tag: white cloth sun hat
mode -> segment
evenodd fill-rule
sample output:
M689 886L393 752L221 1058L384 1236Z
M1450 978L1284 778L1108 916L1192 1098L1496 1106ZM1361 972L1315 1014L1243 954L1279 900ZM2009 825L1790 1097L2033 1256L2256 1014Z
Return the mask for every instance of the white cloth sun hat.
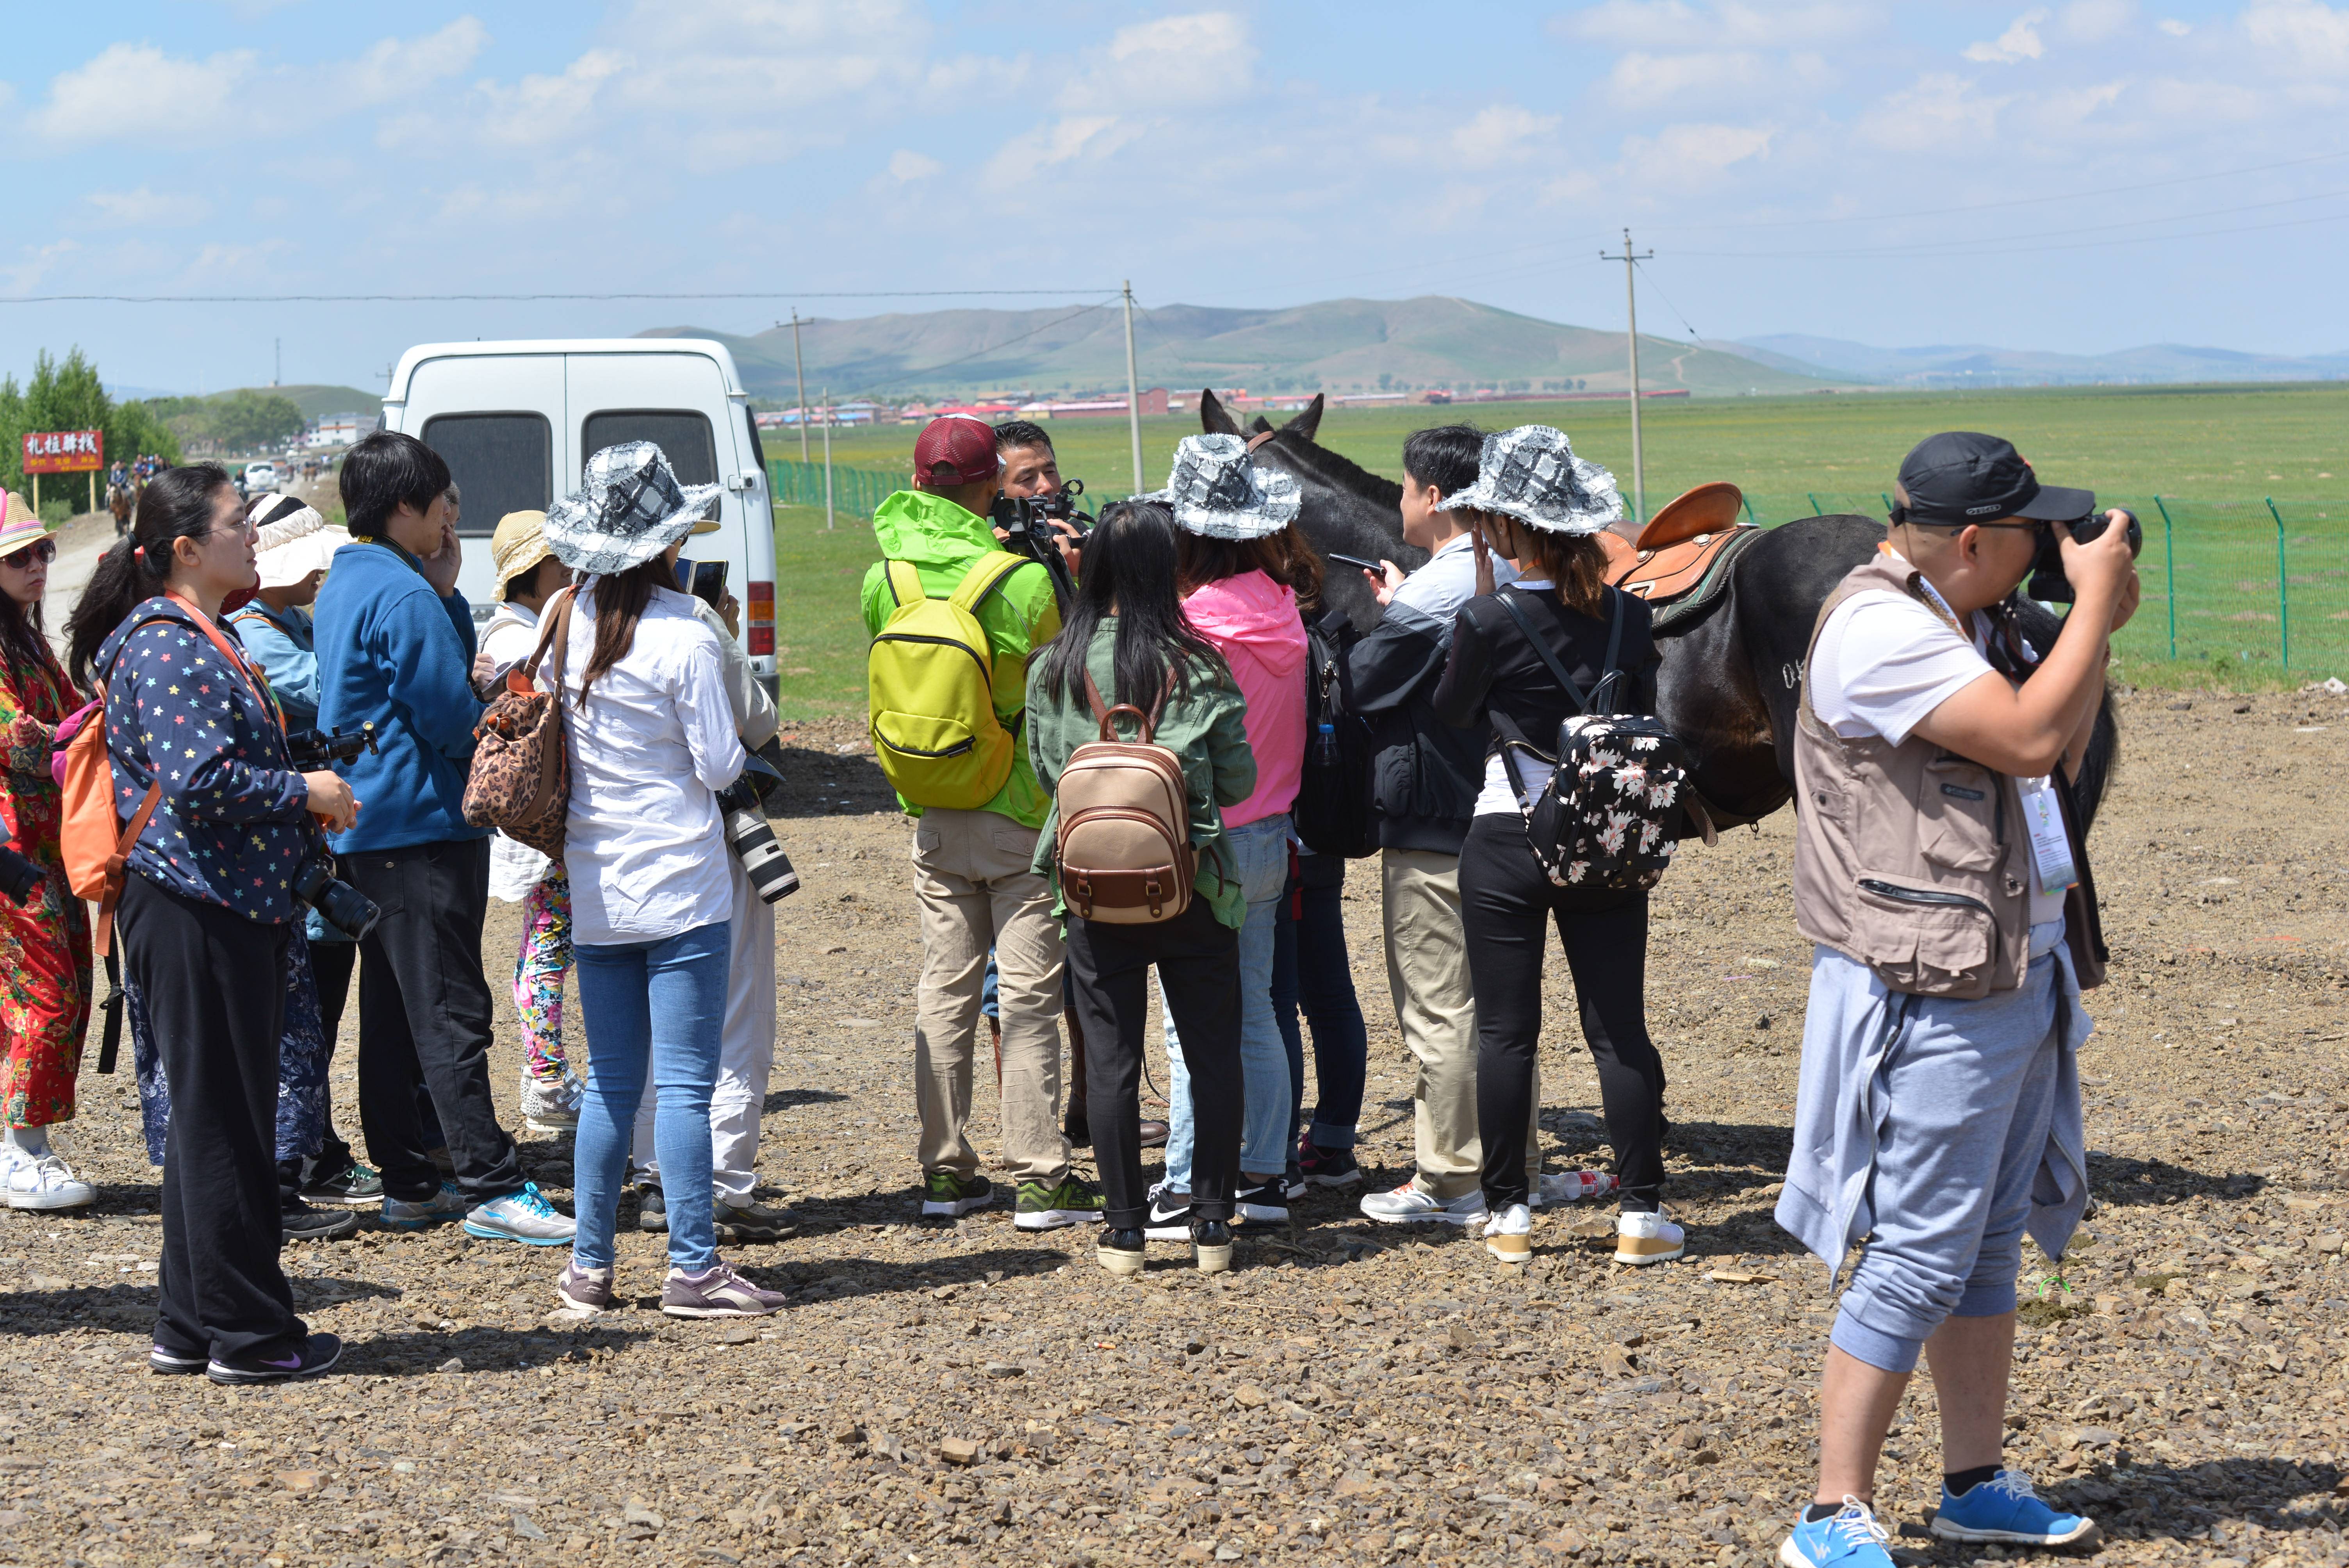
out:
M653 442L631 442L603 449L588 459L581 489L549 506L543 525L545 541L556 557L581 576L617 574L658 556L670 543L688 534L717 531L719 523L706 515L723 492L723 485L681 486L662 449Z
M1288 473L1254 465L1247 440L1230 433L1186 437L1179 443L1167 488L1134 498L1168 504L1179 528L1210 539L1249 540L1277 534L1295 521L1302 506L1299 481Z
M260 588L290 587L302 582L313 573L328 569L334 553L352 538L346 530L327 524L318 511L291 496L278 495L268 498L247 517L257 529L256 562Z
M1467 510L1503 513L1542 531L1585 535L1599 533L1624 516L1624 507L1612 472L1575 455L1565 433L1550 426L1526 425L1485 437L1476 480L1471 487L1443 498L1438 510Z

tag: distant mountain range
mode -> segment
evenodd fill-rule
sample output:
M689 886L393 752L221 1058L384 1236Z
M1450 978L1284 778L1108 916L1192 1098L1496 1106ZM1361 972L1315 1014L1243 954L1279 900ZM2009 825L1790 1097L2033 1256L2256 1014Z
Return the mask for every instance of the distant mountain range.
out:
M1737 342L1709 341L1707 346L1788 373L1890 387L1935 387L2187 383L2349 378L2349 352L2299 357L2178 345L2152 345L2105 354L2082 356L1968 345L1885 348L1843 340L1793 334L1755 336Z
M233 391L245 390L283 397L296 404L305 419L315 420L327 414L347 413L377 414L381 408L382 394L344 386L303 384L246 388L230 388L204 395L207 400L224 397ZM182 397L186 395L150 388L109 385L107 394L118 403Z
M1144 387L1245 387L1252 391L1378 392L1437 387L1563 392L1621 391L1629 383L1622 334L1553 323L1454 297L1424 296L1402 301L1335 300L1269 311L1172 305L1136 312L1134 332L1139 372ZM1114 305L1087 309L958 310L803 321L800 328L809 397L899 398L914 396L1011 389L1037 393L1123 387L1126 352L1121 312ZM1749 353L1642 336L1642 387L1720 395L1814 390L1837 380L1761 362ZM688 326L657 328L639 336L710 336L726 343L754 397L795 402L792 331L787 325L747 337Z

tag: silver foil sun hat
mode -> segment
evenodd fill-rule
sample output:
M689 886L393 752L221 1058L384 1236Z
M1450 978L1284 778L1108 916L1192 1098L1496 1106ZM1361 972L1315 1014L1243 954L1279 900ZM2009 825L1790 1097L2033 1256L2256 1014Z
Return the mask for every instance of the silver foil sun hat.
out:
M724 490L722 485L680 486L664 452L655 442L632 442L602 449L589 459L580 490L554 502L546 511L543 531L549 548L563 563L583 576L616 574L658 556L671 543L688 533L715 531L719 524L704 516Z
M1575 456L1565 432L1545 425L1526 425L1485 437L1476 480L1471 487L1444 498L1439 509L1484 511L1506 514L1540 531L1581 535L1597 534L1622 518L1624 507L1611 471Z
M1135 498L1168 504L1179 528L1207 538L1250 540L1279 532L1297 519L1302 504L1297 479L1278 470L1256 467L1245 438L1228 433L1185 437L1178 445L1167 488Z

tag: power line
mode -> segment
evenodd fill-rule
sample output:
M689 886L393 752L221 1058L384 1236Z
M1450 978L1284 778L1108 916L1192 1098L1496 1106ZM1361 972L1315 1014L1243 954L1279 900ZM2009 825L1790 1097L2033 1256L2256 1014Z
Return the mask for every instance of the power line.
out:
M790 299L876 299L958 297L1063 296L1110 292L1095 288L1058 289L882 291L831 292L799 290L729 293L653 293L649 292L401 294L86 294L0 296L0 304L45 303L208 304L245 303L488 303L661 301L683 302Z

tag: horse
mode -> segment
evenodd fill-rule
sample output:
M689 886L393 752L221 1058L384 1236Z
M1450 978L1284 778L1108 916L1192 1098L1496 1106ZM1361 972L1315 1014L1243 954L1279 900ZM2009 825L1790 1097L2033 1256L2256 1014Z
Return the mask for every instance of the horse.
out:
M108 488L108 505L114 521L119 538L129 531L135 501L134 488L130 482L110 482Z
M1657 714L1688 748L1692 788L1713 830L1755 824L1793 799L1795 773L1793 751L1804 665L1820 606L1841 579L1872 555L1887 535L1884 522L1853 513L1800 519L1764 531L1731 562L1724 589L1698 609L1658 623ZM1402 541L1401 485L1371 473L1315 441L1325 404L1321 397L1278 429L1260 417L1245 431L1211 391L1203 391L1199 411L1205 431L1257 437L1254 460L1296 477L1301 490L1300 530L1319 552L1390 560L1408 572L1428 557ZM2118 746L2110 695L2101 703L2075 789L2085 831L2101 800ZM1329 572L1324 600L1365 632L1382 612L1359 572ZM2052 648L2062 623L2041 604L2018 595L2013 602L2018 626L2033 648ZM1691 819L1682 837L1702 834L1707 827Z

